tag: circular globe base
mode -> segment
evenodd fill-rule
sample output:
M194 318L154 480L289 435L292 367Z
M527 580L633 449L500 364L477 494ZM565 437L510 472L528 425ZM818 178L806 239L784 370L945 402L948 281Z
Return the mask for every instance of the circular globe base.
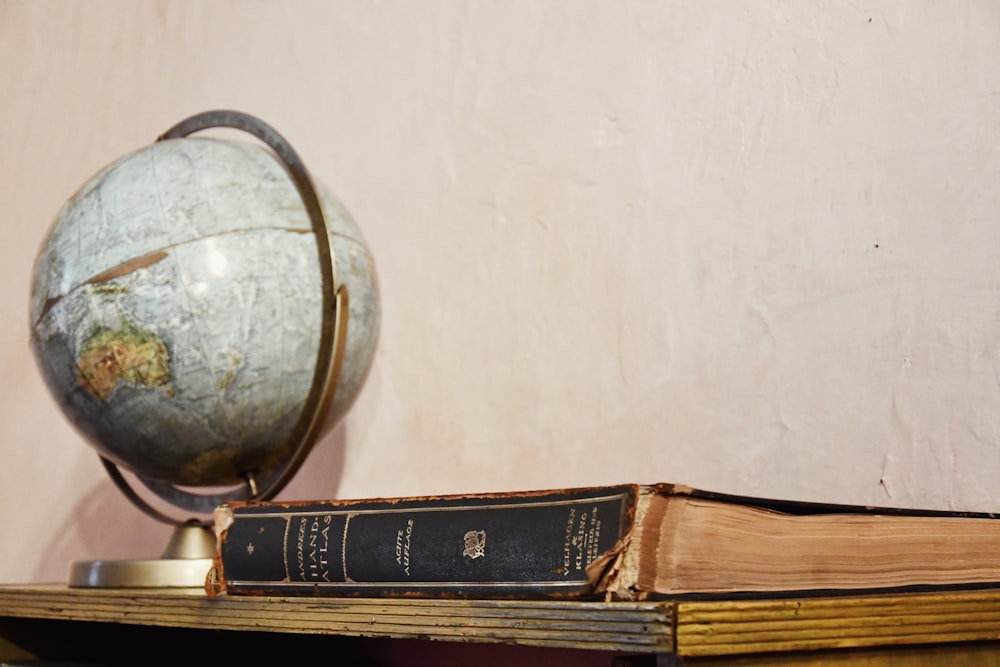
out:
M158 559L136 559L79 561L72 564L68 582L70 587L101 588L191 588L204 589L206 577L212 566L215 538L211 530L201 526L188 524L175 529L162 557Z
M73 563L70 572L69 587L100 588L188 588L204 590L205 580L212 564L211 559L154 559L152 560L112 560L80 561Z

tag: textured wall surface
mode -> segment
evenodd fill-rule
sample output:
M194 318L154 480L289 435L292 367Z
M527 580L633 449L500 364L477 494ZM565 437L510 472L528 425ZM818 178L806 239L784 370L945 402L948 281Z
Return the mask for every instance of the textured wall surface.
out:
M251 112L277 127L358 219L378 262L384 309L380 344L369 383L341 428L321 443L283 498L348 497L541 488L628 481L674 481L729 492L830 501L1000 511L1000 148L1000 5L990 1L844 2L500 2L0 1L0 212L4 231L0 293L0 581L62 580L72 559L158 556L169 531L142 516L113 488L93 452L69 427L48 395L28 351L28 289L34 255L59 207L97 169L196 111L224 107Z

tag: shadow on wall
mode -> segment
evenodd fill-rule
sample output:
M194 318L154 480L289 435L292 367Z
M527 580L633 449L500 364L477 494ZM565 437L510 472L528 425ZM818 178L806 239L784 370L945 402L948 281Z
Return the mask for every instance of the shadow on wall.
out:
M73 511L69 513L64 523L51 533L52 541L41 550L33 579L66 581L72 561L93 560L139 558L157 558L162 552L171 534L171 527L153 520L131 504L109 479L101 482L81 497Z
M160 557L170 538L172 526L156 521L131 504L110 479L104 479L82 496L62 524L51 532L52 540L41 549L32 578L36 581L61 582L66 581L72 562L82 560L149 559ZM287 500L304 500L334 497L343 474L346 428L342 425L317 444L296 476L280 495ZM157 504L157 508L183 519L183 512L164 508Z
M311 452L296 475L279 495L280 499L289 501L300 500L316 500L336 498L344 472L347 429L345 419L332 432L315 444Z

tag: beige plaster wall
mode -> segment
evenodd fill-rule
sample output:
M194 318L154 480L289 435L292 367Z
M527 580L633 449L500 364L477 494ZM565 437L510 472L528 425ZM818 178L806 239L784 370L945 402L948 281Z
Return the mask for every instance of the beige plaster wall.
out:
M28 351L27 296L34 253L59 206L93 171L192 113L225 106L259 115L289 137L313 172L339 194L366 232L379 264L384 306L382 339L370 382L342 428L322 444L283 498L346 497L524 489L630 481L677 481L724 491L832 501L1000 511L1000 147L1000 6L993 2L752 2L222 1L0 1L0 263L0 581L61 581L72 559L157 556L167 535L116 493L91 450L71 430L44 389Z

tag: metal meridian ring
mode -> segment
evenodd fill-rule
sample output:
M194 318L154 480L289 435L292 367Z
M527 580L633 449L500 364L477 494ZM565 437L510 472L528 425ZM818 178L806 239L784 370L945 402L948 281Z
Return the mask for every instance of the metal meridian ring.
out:
M200 494L187 491L171 484L136 475L140 482L161 499L179 508L198 513L211 513L221 502L271 499L289 482L299 469L315 442L323 420L333 399L344 357L348 311L348 287L338 284L335 259L330 243L326 219L313 183L302 161L288 142L272 127L251 115L231 110L216 110L200 113L183 120L158 137L157 141L182 138L202 130L221 127L234 128L251 134L267 145L281 161L297 189L307 211L316 240L321 274L322 296L322 317L319 347L312 384L299 417L289 437L295 451L287 462L261 479L253 478L257 471L246 471L248 483L222 493ZM148 515L162 522L180 525L190 521L172 518L154 508L137 494L113 462L100 458L112 480L128 499Z

